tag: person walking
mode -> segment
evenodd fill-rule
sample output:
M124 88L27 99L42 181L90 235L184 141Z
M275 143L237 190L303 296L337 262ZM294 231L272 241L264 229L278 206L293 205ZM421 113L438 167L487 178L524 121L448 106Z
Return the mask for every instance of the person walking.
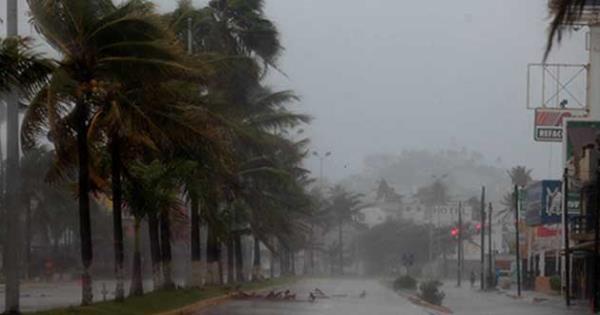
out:
M475 272L472 270L470 274L470 280L471 288L473 288L475 286L476 276Z

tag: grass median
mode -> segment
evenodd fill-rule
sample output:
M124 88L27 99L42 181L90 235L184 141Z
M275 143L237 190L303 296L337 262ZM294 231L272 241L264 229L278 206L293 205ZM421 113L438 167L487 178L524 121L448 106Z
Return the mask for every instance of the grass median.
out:
M86 315L128 315L157 314L180 308L209 299L225 295L231 288L227 286L209 287L151 292L139 297L131 297L122 302L116 302L112 301L96 303L88 306L82 306L28 313L32 315L65 315L69 314ZM296 278L277 278L277 279L241 284L241 289L246 291L259 290L291 283Z

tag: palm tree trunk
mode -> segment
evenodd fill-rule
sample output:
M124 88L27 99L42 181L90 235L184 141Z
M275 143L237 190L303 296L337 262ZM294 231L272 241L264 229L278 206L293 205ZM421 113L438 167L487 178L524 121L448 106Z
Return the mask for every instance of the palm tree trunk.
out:
M270 279L274 279L275 277L275 252L273 248L270 252Z
M114 241L115 269L116 288L115 289L115 299L118 301L123 301L124 297L124 246L122 220L122 186L121 175L120 152L120 140L117 136L113 135L111 145L111 169L113 205L113 237Z
M28 199L26 209L27 209L26 213L25 222L25 279L29 279L31 275L31 242L32 236L31 238L32 230L31 232L32 218L32 210L31 201L32 200Z
M135 218L134 234L134 251L133 260L132 277L130 291L130 296L139 296L143 295L143 289L142 268L140 246L140 229L141 221L139 218Z
M0 222L6 222L6 203L5 196L6 198L5 191L5 173L6 169L3 151L3 145L2 140L0 135ZM0 247L3 251L0 251L0 255L4 258L5 243L6 237L5 233L5 229L3 229L0 234ZM0 101L0 111L2 111L5 105ZM0 269L0 273L4 274L4 265Z
M338 237L339 241L339 274L342 275L344 274L344 263L343 254L344 250L343 241L343 224L340 220L339 225L339 229L338 233L339 233Z
M196 287L200 287L202 284L202 271L201 250L200 227L199 199L196 193L192 192L190 195L191 211L191 239L190 246L191 244L192 272L192 286Z
M206 280L208 285L215 285L219 283L218 278L218 268L220 260L219 253L219 244L216 236L216 232L213 227L209 224L207 228L207 278Z
M242 244L241 233L237 232L235 233L234 234L234 244L235 254L234 252L236 271L236 281L239 282L245 282L245 276L243 266L244 266L243 261L244 261L243 256Z
M253 269L252 280L254 281L258 281L262 280L261 263L260 241L259 241L258 237L254 237L254 252Z
M289 273L289 255L288 250L284 247L282 245L280 256L280 274L283 276L287 276Z
M227 241L227 246L226 244L227 250L227 283L230 284L234 282L235 282L234 275L234 241L233 237L230 236Z
M163 276L163 289L173 289L175 286L172 278L171 265L172 260L171 243L170 220L169 213L164 210L160 215L160 227L161 249L161 257Z
M296 274L296 258L295 253L296 252L292 251L290 253L290 275L295 276Z
M78 101L77 108L77 140L79 163L79 208L80 230L81 254L83 269L81 281L82 283L82 305L87 305L91 304L93 300L92 279L90 272L90 268L93 260L93 253L91 231L90 206L89 191L90 191L89 158L89 152L87 134L88 129L87 122L89 108L87 102L87 97L84 97Z
M218 272L218 284L220 285L224 285L223 265L223 262L222 247L220 243L219 244L217 252L218 262L217 266Z
M161 277L160 270L161 252L159 236L159 224L157 214L149 214L148 219L148 225L150 244L151 258L152 270L153 284L154 290L158 290L161 286Z

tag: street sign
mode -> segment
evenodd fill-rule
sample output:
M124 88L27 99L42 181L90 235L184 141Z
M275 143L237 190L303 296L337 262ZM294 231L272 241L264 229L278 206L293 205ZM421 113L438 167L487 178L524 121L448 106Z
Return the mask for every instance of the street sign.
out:
M577 192L569 192L568 197L567 203L567 207L569 215L576 215L580 214L580 206L581 208L580 201L580 194Z
M568 109L546 108L538 108L535 110L534 131L534 140L540 142L562 142L563 138L563 122L565 118L578 117L584 117L587 115L587 111L582 109Z

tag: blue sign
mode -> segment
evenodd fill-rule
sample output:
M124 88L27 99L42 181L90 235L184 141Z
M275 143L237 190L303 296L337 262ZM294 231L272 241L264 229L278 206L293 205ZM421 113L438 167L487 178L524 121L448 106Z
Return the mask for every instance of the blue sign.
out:
M561 222L562 208L562 182L558 180L543 180L530 185L525 189L526 195L523 207L526 214L526 223L531 226L556 224Z

